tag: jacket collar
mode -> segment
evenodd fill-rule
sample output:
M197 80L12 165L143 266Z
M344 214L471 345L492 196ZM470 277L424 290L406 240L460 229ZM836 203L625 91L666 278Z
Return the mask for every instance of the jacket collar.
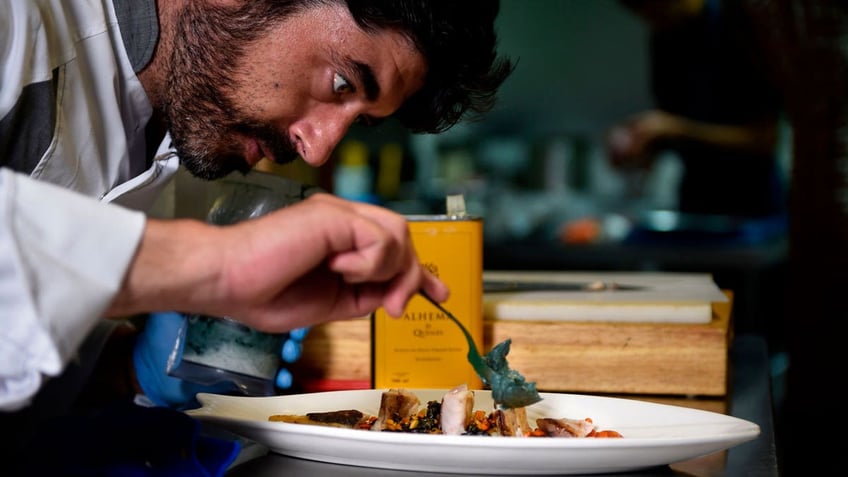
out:
M121 34L126 51L134 71L138 74L150 61L155 49L159 34L159 25L155 0L112 0Z

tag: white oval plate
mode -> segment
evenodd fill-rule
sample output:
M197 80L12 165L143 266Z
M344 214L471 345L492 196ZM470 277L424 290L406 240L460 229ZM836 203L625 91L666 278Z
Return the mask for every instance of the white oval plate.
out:
M186 412L191 416L226 429L262 444L276 453L306 459L339 464L387 469L472 474L522 474L527 475L560 474L592 474L630 471L679 462L724 450L760 436L760 427L749 421L713 412L628 399L574 394L541 393L542 401L527 408L530 424L538 417L591 419L597 428L619 431L624 438L531 438L476 436L454 436L370 431L267 421L272 414L300 414L347 409L356 409L375 416L378 412L382 390L339 391L268 397L244 397L203 394L197 395L202 407ZM431 400L439 400L446 390L409 389L417 395L423 404ZM490 411L493 407L490 392L477 390L474 408Z

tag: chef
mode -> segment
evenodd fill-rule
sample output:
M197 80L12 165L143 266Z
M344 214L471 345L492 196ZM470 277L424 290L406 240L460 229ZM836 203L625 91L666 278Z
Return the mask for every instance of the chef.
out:
M495 53L497 0L454 2L381 1L107 0L96 2L59 2L44 0L9 0L0 6L0 325L0 410L24 411L44 387L72 369L83 382L106 341L115 335L116 318L164 310L232 317L257 330L277 332L364 315L379 307L398 317L411 296L422 289L441 302L449 296L446 286L420 266L403 217L383 208L318 193L293 206L230 226L216 226L192 220L157 220L144 214L180 166L202 179L217 179L235 171L248 171L263 157L283 164L298 157L314 167L322 165L353 122L372 124L393 115L414 132L441 132L468 115L490 110L497 89L513 68L511 62ZM74 392L53 394L47 404L57 411L71 403Z

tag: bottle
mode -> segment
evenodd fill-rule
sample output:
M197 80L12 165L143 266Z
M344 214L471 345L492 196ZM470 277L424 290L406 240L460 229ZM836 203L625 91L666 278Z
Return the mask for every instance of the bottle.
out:
M335 195L345 199L363 202L376 203L377 199L373 193L373 180L371 168L368 161L369 152L367 147L363 142L355 140L348 140L341 144L338 150L339 161L335 169L333 177L333 191Z
M379 156L379 163L376 187L377 195L383 200L394 200L399 196L401 177L403 162L403 150L399 144L395 143L389 143L382 146Z
M288 370L280 365L296 361L300 355L299 340L293 338L292 333L269 334L255 330L225 316L219 317L183 313L183 322L165 371L171 376L202 385L229 383L246 396L266 396L293 387L293 378ZM206 222L217 225L228 225L258 217L300 201L317 189L268 173L253 171L247 175L225 179L219 182L220 192L207 213Z

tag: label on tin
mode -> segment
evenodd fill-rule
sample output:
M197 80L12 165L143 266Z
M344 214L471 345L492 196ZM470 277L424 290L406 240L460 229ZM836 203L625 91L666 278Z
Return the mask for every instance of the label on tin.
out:
M382 308L377 310L372 317L373 384L375 388L405 387L412 388L451 388L464 383L471 389L481 389L483 384L467 360L468 344L462 331L447 317L421 296L413 296L401 317L392 318ZM447 284L451 292L450 297L443 305L468 329L479 349L483 350L482 283L482 219L473 217L454 219L443 216L408 216L412 240L423 266Z

